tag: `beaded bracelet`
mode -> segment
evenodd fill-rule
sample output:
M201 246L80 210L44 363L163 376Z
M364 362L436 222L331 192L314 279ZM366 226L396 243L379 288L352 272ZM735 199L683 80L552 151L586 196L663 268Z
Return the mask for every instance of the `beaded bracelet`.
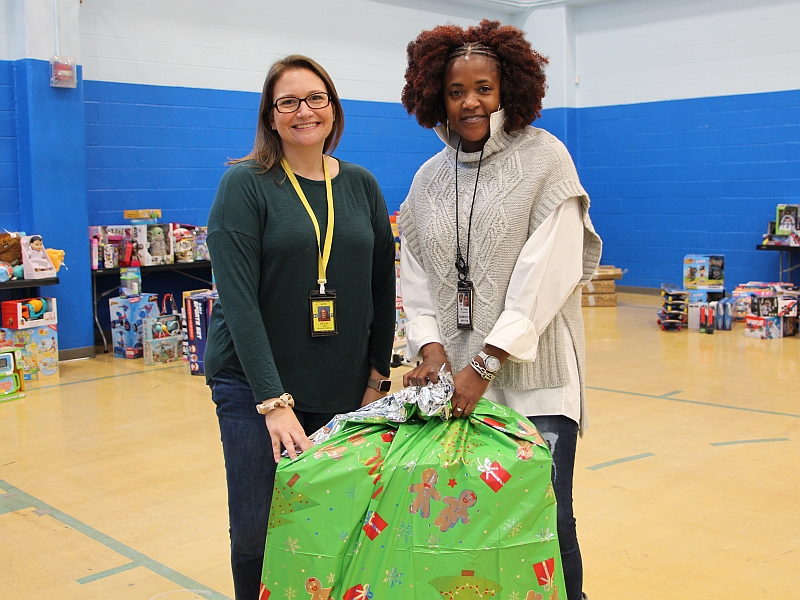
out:
M284 407L294 407L294 399L290 394L284 393L278 398L267 400L256 406L258 413L264 415L277 408Z

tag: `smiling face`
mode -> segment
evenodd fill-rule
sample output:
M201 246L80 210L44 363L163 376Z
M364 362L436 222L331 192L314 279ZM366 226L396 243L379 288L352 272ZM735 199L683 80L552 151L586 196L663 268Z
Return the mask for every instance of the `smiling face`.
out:
M444 85L445 105L450 129L459 134L462 139L462 149L467 152L476 152L482 149L490 134L489 116L498 110L500 105L500 70L496 61L487 57L473 54L452 60L445 70Z
M297 111L290 113L280 113L273 107L271 114L272 127L280 137L284 152L288 149L317 149L322 150L325 140L331 132L334 121L334 109L332 104L320 109L311 109L305 102L301 102ZM328 93L325 84L321 78L308 69L291 69L280 76L274 86L273 95L273 103L284 97L305 98L316 92Z

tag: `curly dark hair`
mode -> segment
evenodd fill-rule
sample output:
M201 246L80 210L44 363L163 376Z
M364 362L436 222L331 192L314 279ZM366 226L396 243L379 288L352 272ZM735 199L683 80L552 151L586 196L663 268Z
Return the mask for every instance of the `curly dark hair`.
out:
M451 52L467 43L483 44L496 54L501 74L501 102L506 112L505 131L510 132L522 129L539 117L546 88L544 68L548 63L548 59L533 50L520 29L484 19L479 25L465 29L456 25L439 26L423 32L407 46L408 65L405 76L406 83L400 100L410 115L414 114L422 127L433 128L447 120L443 89L445 70L450 60Z

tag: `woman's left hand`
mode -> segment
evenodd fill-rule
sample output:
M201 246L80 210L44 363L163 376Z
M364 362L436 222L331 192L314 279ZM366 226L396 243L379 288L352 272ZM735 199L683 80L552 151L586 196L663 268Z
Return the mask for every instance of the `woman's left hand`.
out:
M451 399L452 412L453 416L457 418L469 416L488 387L489 382L484 380L469 364L454 376L454 386L455 390Z

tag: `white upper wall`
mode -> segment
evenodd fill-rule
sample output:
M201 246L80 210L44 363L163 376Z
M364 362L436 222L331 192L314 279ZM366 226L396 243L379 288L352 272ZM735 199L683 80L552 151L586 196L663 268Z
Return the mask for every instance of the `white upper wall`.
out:
M135 0L58 0L60 53L80 59L85 79L163 85L253 91L260 91L267 68L275 59L290 53L306 53L327 67L344 98L399 102L406 65L405 48L421 30L449 22L467 26L492 17L524 27L533 46L551 59L548 74L550 86L544 107L613 105L686 98L800 89L800 0L570 0L511 15L503 5L492 11L486 0L304 0L300 2L271 2L264 0ZM54 52L52 0L0 0L0 61L27 58L49 59Z
M363 0L305 0L301 2L266 2L262 0L239 0L222 3L217 0L85 0L81 5L80 26L84 79L250 91L260 91L269 65L278 58L291 53L305 54L320 62L332 76L342 97L376 101L399 102L406 65L406 45L422 31L447 21L467 26L479 21Z
M580 83L577 89L577 105L581 107L637 103L663 100L800 89L800 0L623 0L616 2L575 9L577 67Z

